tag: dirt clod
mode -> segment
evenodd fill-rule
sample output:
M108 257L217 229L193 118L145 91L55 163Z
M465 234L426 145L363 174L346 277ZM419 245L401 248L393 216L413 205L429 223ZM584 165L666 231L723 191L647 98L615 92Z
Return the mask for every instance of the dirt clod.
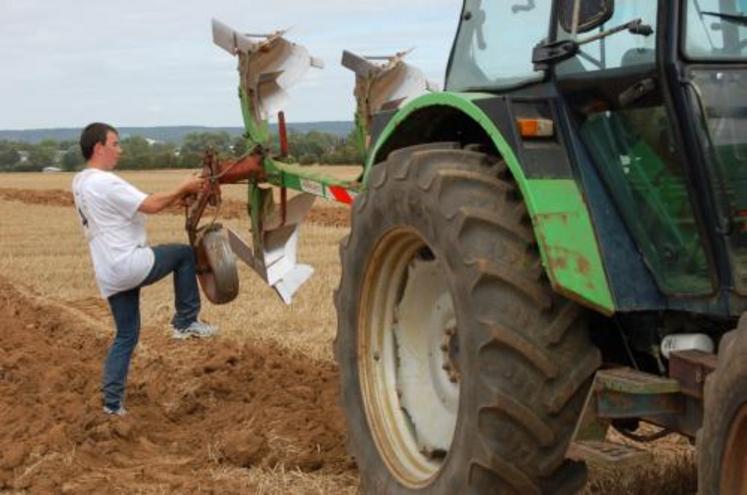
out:
M227 432L224 436L224 441L223 452L228 460L238 466L247 467L258 464L268 455L269 449L266 437L261 432L253 429L247 430L237 430Z

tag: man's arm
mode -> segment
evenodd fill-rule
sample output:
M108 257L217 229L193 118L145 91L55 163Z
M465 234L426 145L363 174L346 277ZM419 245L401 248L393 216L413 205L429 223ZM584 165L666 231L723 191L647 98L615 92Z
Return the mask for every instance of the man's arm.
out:
M143 213L150 214L158 213L173 203L180 200L189 194L196 193L204 186L206 179L196 176L190 176L181 183L178 187L171 191L153 193L147 196L139 205L138 210Z

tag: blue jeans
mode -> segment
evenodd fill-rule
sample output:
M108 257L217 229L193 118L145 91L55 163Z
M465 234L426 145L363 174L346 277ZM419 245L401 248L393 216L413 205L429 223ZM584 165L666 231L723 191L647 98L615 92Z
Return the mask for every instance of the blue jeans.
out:
M138 342L140 327L140 313L139 302L140 288L152 284L173 272L175 314L170 323L176 328L186 328L197 319L200 309L200 298L196 275L195 258L191 247L183 244L166 244L152 247L155 257L154 266L140 285L132 289L114 294L108 300L116 326L116 336L108 352L104 365L102 388L105 406L115 410L121 406L124 400L125 387L131 356Z

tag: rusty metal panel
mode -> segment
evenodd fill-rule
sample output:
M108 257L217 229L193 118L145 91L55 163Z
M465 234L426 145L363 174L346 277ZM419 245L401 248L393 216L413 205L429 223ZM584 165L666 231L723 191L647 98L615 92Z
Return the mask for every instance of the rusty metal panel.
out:
M600 418L634 418L682 413L685 409L684 399L682 395L675 393L654 393L636 394L606 390L597 392L597 413Z
M684 412L678 414L643 417L641 419L652 424L670 429L693 439L701 426L703 417L702 402L698 399L684 395L680 395L684 401L685 407Z
M717 355L696 350L682 351L674 352L670 355L669 368L669 375L679 382L682 393L698 399L703 399L703 388L706 378L715 368L717 364Z

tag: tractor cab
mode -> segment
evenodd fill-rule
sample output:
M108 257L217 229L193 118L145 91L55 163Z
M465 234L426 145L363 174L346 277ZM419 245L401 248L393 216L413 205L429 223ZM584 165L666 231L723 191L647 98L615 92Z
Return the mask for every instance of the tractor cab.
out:
M381 58L344 53L342 61L356 76L356 135L365 146L363 174L354 181L330 178L280 160L288 155L282 115L278 114L280 155L271 154L267 120L290 83L319 61L280 34L246 35L214 21L214 41L239 61L240 97L251 153L235 162L206 158L204 172L211 182L189 211L190 240L201 244L213 282L232 281L236 269L212 230L196 228L206 203L220 200L218 184L247 180L253 245L229 231L229 246L288 302L313 270L295 260L299 225L316 196L351 204L351 231L340 244L342 271L335 299L338 326L335 349L340 371L341 405L348 422L349 448L360 469L362 490L374 493L577 493L585 482L585 466L577 460L631 466L647 456L607 442L607 430L647 442L676 431L698 440L700 493L745 494L747 449L747 241L747 0L465 0L442 92L402 61L405 51ZM213 291L218 303L235 297L235 283ZM662 428L649 436L636 431L641 420Z
M702 311L738 314L746 309L743 296L747 296L747 71L747 0L578 0L489 2L466 0L445 83L448 91L501 93L511 100L551 101L545 116L557 126L558 140L567 151L573 174L582 184L601 243L612 242L604 229L615 230L594 205L595 189L601 189L617 212L656 289L663 297L662 307L671 307L674 299L702 300ZM615 270L610 254L625 247L608 245L603 256L608 272ZM629 309L653 309L653 305L632 297ZM536 178L558 178L551 167L536 172Z

